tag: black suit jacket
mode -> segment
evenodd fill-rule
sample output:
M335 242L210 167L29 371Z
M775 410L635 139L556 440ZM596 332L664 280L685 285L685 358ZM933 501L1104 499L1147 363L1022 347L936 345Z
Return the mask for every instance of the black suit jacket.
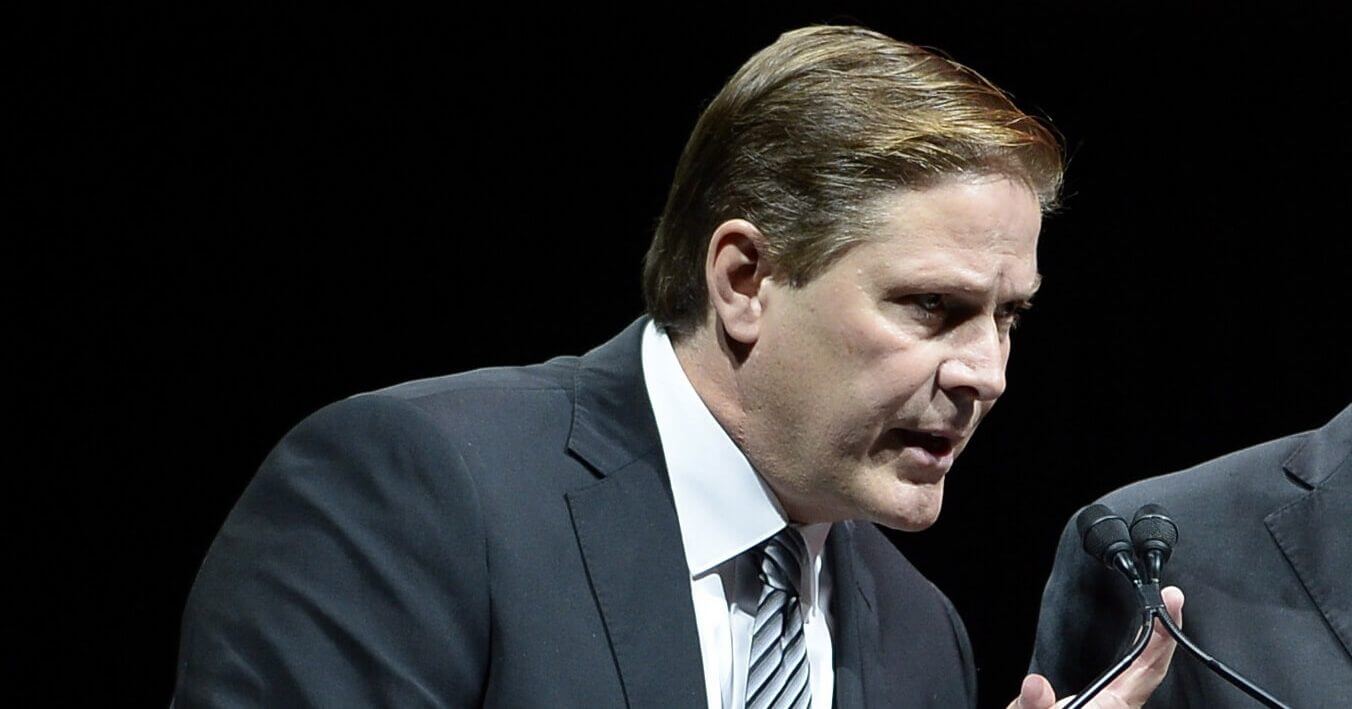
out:
M1189 470L1136 483L1108 495L1100 501L1128 519L1140 505L1153 502L1166 506L1180 526L1180 539L1162 577L1185 591L1184 632L1205 650L1293 707L1352 707L1352 410L1349 406L1321 429L1276 440L1211 461ZM1129 581L1093 561L1083 552L1072 522L1065 530L1044 596L1031 671L1046 673L1060 694L1079 691L1121 655L1138 620ZM1206 669L1200 662L1179 648L1167 677L1148 706L1181 707L1257 706L1256 702Z
M704 704L704 682L687 569L661 448L642 377L639 351L643 319L582 358L567 357L528 367L484 370L406 384L343 401L315 413L287 435L266 460L213 543L191 593L183 619L176 706L423 706L692 707ZM832 566L836 707L967 706L974 704L974 666L965 630L949 602L871 524L836 524L827 541Z

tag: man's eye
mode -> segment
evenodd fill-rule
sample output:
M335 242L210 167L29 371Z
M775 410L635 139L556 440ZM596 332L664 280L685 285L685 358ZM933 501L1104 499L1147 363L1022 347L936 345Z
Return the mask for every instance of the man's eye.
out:
M1000 323L1005 329L1010 330L1017 328L1022 319L1023 315L1032 305L1024 303L1010 305L1003 306L999 311L997 316Z
M950 305L944 295L940 294L927 293L925 294L910 294L896 297L893 301L904 309L905 317L929 327L939 327L950 317Z
M928 313L940 313L944 308L944 303L943 296L936 294L924 294L915 297L914 301L918 307Z

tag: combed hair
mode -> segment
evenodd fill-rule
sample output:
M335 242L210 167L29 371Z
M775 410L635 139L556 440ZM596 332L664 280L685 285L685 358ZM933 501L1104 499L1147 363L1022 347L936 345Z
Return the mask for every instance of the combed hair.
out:
M643 284L648 313L677 340L700 328L708 306L704 267L709 238L720 223L739 218L751 222L766 236L768 258L793 286L805 284L878 226L873 201L902 189L922 189L952 177L1003 174L1024 183L1038 198L1045 212L1054 208L1064 172L1060 140L1043 122L1019 110L1004 92L970 69L930 51L860 27L818 25L789 32L745 62L703 112L682 153L661 219L644 261Z

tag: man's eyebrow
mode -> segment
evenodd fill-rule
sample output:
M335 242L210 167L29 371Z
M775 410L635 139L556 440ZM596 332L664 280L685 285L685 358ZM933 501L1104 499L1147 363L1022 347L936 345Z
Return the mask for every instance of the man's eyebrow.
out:
M980 280L949 276L934 278L927 278L922 276L907 281L902 289L908 292L937 291L967 294L983 295L989 292L989 286L982 284ZM1038 272L1026 293L1021 293L1009 300L1016 301L1031 301L1041 287L1042 281L1042 275Z
M1030 307L1034 298L1041 286L1042 282L1042 277L1039 272L1035 277L1027 293L1019 294L1007 300L1006 304L1024 308Z

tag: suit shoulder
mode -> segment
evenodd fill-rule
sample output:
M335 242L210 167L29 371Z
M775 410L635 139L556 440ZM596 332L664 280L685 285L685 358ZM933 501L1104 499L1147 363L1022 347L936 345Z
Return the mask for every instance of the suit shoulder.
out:
M1284 462L1313 432L1302 432L1241 449L1198 464L1180 471L1141 480L1118 489L1101 498L1100 502L1119 512L1133 510L1143 504L1154 502L1167 502L1168 507L1191 505L1213 508L1224 499L1260 497L1266 489L1278 489Z
M571 416L574 374L578 363L577 357L558 357L543 363L525 366L485 368L406 382L349 397L346 402L354 404L362 400L383 400L402 403L427 414L433 421L450 430L472 430L478 428L500 426L514 427L521 417L542 416L557 418Z
M410 381L367 392L358 393L325 406L307 416L292 433L309 428L349 427L354 424L389 419L423 419L424 424L437 428L456 428L456 422L492 424L495 413L520 416L525 409L556 408L558 403L572 401L572 379L577 363L576 357L559 357L543 363L527 366L486 368Z
M474 392L552 390L570 390L578 363L578 357L567 356L554 358L542 363L523 366L490 367L405 382L366 393L415 402L442 397L473 396Z
M578 358L560 357L538 365L482 369L414 381L355 395L321 408L297 425L283 440L314 438L343 442L344 449L361 450L419 451L459 462L474 476L485 471L497 471L480 483L519 470L539 470L541 460L558 458L565 449L573 417L573 377Z

